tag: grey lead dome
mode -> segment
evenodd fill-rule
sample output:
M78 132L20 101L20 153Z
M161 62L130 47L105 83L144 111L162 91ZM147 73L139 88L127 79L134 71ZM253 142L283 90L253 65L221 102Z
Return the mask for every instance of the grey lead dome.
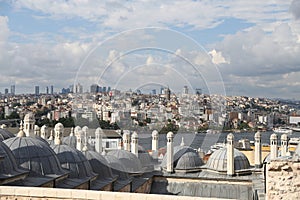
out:
M210 157L206 165L206 168L209 169L220 172L226 172L227 170L227 147L226 147L215 151ZM250 164L247 158L243 153L236 149L234 149L234 169L237 170L243 170L248 169L250 168Z
M10 138L4 141L3 141L10 149L15 157L18 165L30 171L29 175L34 176L38 176L42 175L43 176L57 174L55 175L60 175L65 173L61 167L59 161L56 156L55 152L51 149L49 145L33 137L13 137L15 138Z

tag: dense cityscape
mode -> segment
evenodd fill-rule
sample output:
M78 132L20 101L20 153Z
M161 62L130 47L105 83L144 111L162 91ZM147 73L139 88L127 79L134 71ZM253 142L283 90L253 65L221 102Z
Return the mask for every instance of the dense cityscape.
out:
M66 127L72 127L76 125L96 128L100 125L103 129L132 129L139 128L139 130L161 130L161 134L169 131L192 132L206 132L209 128L218 131L232 131L236 132L247 131L267 131L280 126L297 126L300 121L299 101L287 100L278 100L263 98L257 98L241 96L227 96L202 94L200 88L195 92L184 86L181 93L174 94L169 88L162 87L160 91L153 90L148 94L143 94L140 90L136 91L121 91L107 87L101 87L96 84L91 85L89 92L83 92L83 86L78 83L75 87L71 86L67 89L63 88L60 93L54 93L53 86L46 87L44 92L40 92L39 86L35 86L35 93L15 95L15 85L11 86L10 94L6 89L4 94L1 94L1 109L0 114L2 122L10 126L17 126L21 119L29 112L34 112L38 126L46 125L53 128L57 122L61 122Z

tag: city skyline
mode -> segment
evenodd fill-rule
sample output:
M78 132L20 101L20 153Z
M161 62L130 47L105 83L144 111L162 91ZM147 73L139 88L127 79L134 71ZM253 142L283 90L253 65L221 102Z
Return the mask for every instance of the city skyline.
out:
M194 41L203 47L210 57L210 63L215 64L224 83L225 94L292 99L300 99L299 88L300 83L298 79L300 67L300 4L300 0L267 2L255 1L256 2L233 1L224 3L223 1L204 2L192 1L181 1L158 3L148 2L140 3L135 1L123 3L117 1L113 3L103 2L58 2L54 4L49 1L29 1L14 1L10 2L0 1L0 25L1 29L0 38L0 66L2 70L0 88L1 93L12 85L16 85L16 93L27 93L34 90L34 86L38 85L43 93L46 87L55 83L55 89L63 88L79 81L86 84L83 88L88 89L91 84L89 75L78 80L78 73L84 61L95 47L110 38L125 31L149 27L157 27L177 32ZM205 86L192 81L192 71L164 53L150 52L145 51L130 58L123 59L109 70L106 79L105 85L117 86L121 85L125 87L135 89L141 87L140 82L150 77L157 76L150 81L166 85L168 82L157 82L163 79L172 79L174 75L172 69L176 69L183 77L187 79L193 88L201 88L205 91ZM153 30L150 34L147 29L143 35L131 36L124 45L121 38L117 38L117 46L113 46L104 53L99 52L100 62L92 67L102 69L121 55L129 46L148 45L150 40L155 36L155 42L162 42L168 35L161 31L160 36L156 36ZM195 63L202 63L203 59L198 53L193 52L192 43L181 44L176 40L176 47L169 41L165 45L176 55L182 55ZM127 77L137 77L141 80L113 80L112 76L117 73L125 74L135 66L145 64L148 70L135 70L139 73ZM171 87L180 91L186 83L179 81ZM90 71L98 77L102 78L100 72ZM101 85L103 80L93 80Z

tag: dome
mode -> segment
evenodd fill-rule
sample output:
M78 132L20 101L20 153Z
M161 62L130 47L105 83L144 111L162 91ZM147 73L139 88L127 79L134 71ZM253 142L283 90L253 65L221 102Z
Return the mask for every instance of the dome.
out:
M9 147L13 154L15 158L18 165L30 171L29 175L36 176L43 176L56 174L54 175L60 175L65 173L61 167L59 161L56 156L55 152L51 149L49 145L34 137L16 137L10 138L3 142Z
M168 132L167 134L167 138L173 138L174 136L173 132Z
M154 130L152 133L152 137L155 137L159 135L157 134L159 134L157 130Z
M63 132L64 128L63 124L61 123L57 123L54 128L54 131L57 132Z
M277 140L277 136L274 132L270 137L270 140Z
M26 114L24 118L24 121L28 122L29 121L35 121L35 118L33 113L31 112L30 112Z
M206 168L209 169L220 172L226 172L227 170L227 147L225 147L215 151L210 157L206 165ZM250 164L247 158L243 153L236 149L234 149L234 167L235 171L241 170L245 170L250 168Z
M106 155L104 156L108 163L111 168L112 172L114 175L118 175L118 180L125 180L130 179L130 178L125 168L124 167L123 163L116 157L112 155Z
M173 164L174 168L176 166L178 161L184 154L189 152L193 152L197 154L197 152L195 150L188 146L178 146L174 147L174 166ZM161 166L162 168L166 168L167 166L167 155L165 154L162 161Z
M8 174L12 175L21 173L25 173L25 171L19 168L15 158L13 154L9 148L2 142L0 142L0 157L3 157L3 160L0 161L0 174Z
M73 148L66 145L53 145L55 146L51 146L56 154L57 154L58 160L60 161L61 167L70 171L70 173L69 177L72 178L83 178L95 176L95 175L89 162L85 157L82 152L79 151Z
M283 140L287 141L288 139L288 138L287 134L282 134L281 136L281 140Z
M142 171L142 166L140 161L136 155L132 153L125 150L113 150L109 152L108 151L107 155L112 155L116 157L122 164L126 172L131 173L138 173Z
M76 148L77 140L76 136L70 136L72 135L68 136L67 136L62 139L62 144L68 145L69 146L73 148Z
M175 169L176 170L196 170L200 168L203 164L203 162L202 160L196 152L188 152L184 154L178 159Z
M6 139L15 137L15 135L8 131L8 130L0 128L0 141L6 140Z
M261 137L261 133L259 131L255 133L254 137L256 138L260 138Z
M98 174L101 179L109 178L113 178L112 170L111 169L108 162L107 161L103 156L98 153L94 151L84 151L83 153L89 162L94 172Z

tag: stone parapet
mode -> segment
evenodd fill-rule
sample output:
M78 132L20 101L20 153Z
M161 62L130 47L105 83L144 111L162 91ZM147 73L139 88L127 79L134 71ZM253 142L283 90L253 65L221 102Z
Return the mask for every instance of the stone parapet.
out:
M273 199L271 200L280 199L300 199L300 161L290 160L283 160L277 159L279 160L272 160L268 165L267 163L266 180L266 195L267 199Z

